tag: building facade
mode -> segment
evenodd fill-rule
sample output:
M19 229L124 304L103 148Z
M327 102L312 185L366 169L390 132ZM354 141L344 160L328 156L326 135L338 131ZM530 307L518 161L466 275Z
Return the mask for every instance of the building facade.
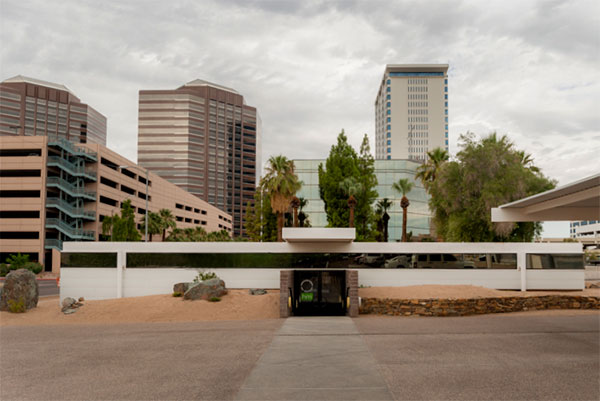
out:
M375 160L375 173L378 183L375 190L379 193L376 201L386 198L392 202L392 206L388 211L390 218L388 225L388 240L392 242L402 240L402 210L400 206L401 195L392 189L392 184L403 178L409 179L414 184L413 189L406 195L410 202L407 218L407 232L412 232L413 236L430 234L430 214L428 206L428 195L421 182L414 179L419 162L406 160ZM325 166L325 160L294 160L296 174L303 183L302 188L296 195L307 200L307 205L303 210L307 215L312 227L326 227L328 223L323 202L320 197L319 191L318 167L322 162Z
M570 222L570 237L575 238L579 238L600 237L600 221L592 220L587 221L578 221Z
M135 211L135 219L140 231L146 214L146 193L148 197L148 210L155 213L164 208L172 210L178 228L190 228L201 226L208 232L221 230L232 231L232 221L230 215L152 173L148 173L148 184L146 188L146 171L127 159L99 144L76 145L66 140L43 136L12 136L0 138L0 261L4 261L8 255L19 252L29 254L32 260L45 264L47 271L58 264L57 253L62 247L63 241L87 241L110 240L109 236L102 236L102 222L105 217L118 214L124 201L129 198ZM155 235L151 240L160 241L160 235Z
M260 120L256 108L246 105L243 97L235 90L201 80L194 80L174 90L141 90L139 96L138 159L139 164L174 184L232 215L234 236L244 235L244 217L247 202L253 203L253 197L259 175L260 159Z
M94 143L106 145L107 129L107 118L90 106L84 103L64 85L43 81L18 75L0 83L0 136L46 136L56 139L65 139L75 143Z
M427 152L439 147L448 150L448 64L392 64L386 66L375 102L376 142L376 159L406 159L424 162L427 157Z

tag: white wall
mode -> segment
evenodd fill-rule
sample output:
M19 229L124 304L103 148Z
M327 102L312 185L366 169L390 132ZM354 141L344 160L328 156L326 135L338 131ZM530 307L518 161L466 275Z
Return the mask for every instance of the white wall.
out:
M170 268L125 268L126 252L181 253L257 253L319 252L382 253L517 253L518 269L459 269L453 270L431 269L359 269L359 284L367 286L402 286L432 284L449 285L475 285L498 289L568 289L579 290L584 288L584 270L524 270L525 253L582 253L581 244L575 243L356 243L331 243L325 242L307 243L154 243L65 242L63 252L117 252L119 268L61 268L61 299L68 296L75 298L83 296L87 299L106 299L171 293L174 283L191 281L198 273L198 269ZM203 270L213 271L224 280L228 288L261 288L274 289L279 288L279 269L216 268Z

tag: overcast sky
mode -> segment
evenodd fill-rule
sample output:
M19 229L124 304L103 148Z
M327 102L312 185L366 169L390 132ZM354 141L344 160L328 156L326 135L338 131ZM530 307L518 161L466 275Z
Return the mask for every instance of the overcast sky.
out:
M545 174L563 184L600 172L600 1L415 1L213 1L98 1L0 0L0 71L2 80L20 74L63 84L108 118L108 146L132 160L137 161L137 110L139 89L171 89L198 78L235 88L261 115L263 130L262 160L280 152L290 158L325 158L342 127L357 148L365 132L370 136L373 150L375 97L386 63L449 63L449 120L450 154L456 154L458 135L469 130L481 136L494 131L508 135L518 148L529 152ZM567 235L564 224L559 224L560 234Z

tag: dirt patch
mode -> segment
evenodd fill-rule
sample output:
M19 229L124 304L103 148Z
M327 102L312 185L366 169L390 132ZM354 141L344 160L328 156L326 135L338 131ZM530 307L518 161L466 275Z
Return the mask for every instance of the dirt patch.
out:
M419 286L393 287L372 287L359 289L359 296L364 298L395 299L458 299L479 298L527 296L558 295L593 296L600 297L600 289L587 289L580 291L507 291L491 289L483 287L467 285L455 285L451 286L441 285L421 285Z
M37 307L23 314L14 314L7 312L0 312L0 326L33 325L94 324L142 322L178 322L228 320L248 320L275 319L279 318L279 290L269 290L267 294L253 296L248 294L248 290L229 290L228 294L221 298L221 302L195 301L185 301L181 298L172 297L172 294L93 301L83 301L84 305L71 315L65 315L60 311L59 296L53 297L41 298Z

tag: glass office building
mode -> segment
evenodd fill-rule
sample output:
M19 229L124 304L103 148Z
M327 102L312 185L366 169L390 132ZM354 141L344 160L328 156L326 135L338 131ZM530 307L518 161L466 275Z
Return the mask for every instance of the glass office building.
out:
M412 232L413 236L430 233L430 214L428 206L429 197L421 182L414 179L416 170L421 163L409 160L375 160L375 172L378 184L376 188L379 195L377 201L387 197L392 203L392 207L388 212L390 219L388 225L389 241L400 241L402 234L402 210L400 206L401 194L392 189L392 184L403 178L411 180L414 184L413 189L406 195L410 202L407 219L407 232ZM318 168L321 163L325 164L325 160L294 160L297 175L304 184L296 196L305 198L308 202L307 206L302 210L308 215L311 227L327 227L327 219L324 204L319 195L319 189Z

